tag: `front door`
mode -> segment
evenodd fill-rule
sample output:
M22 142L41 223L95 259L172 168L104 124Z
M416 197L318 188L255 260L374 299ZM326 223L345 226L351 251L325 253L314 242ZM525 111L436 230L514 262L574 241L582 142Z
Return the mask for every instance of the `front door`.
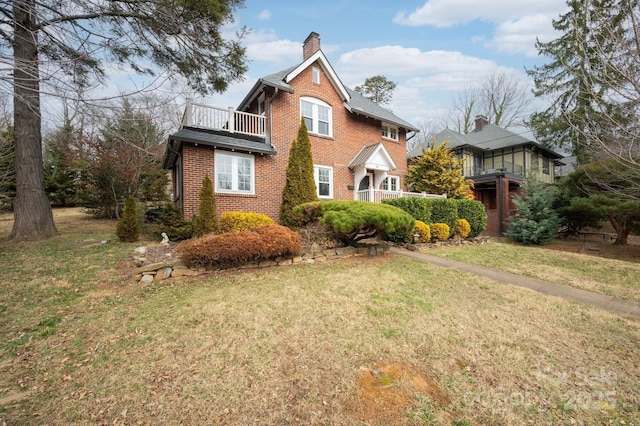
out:
M358 191L361 191L368 190L372 184L373 180L373 175L369 172L360 182L358 187Z

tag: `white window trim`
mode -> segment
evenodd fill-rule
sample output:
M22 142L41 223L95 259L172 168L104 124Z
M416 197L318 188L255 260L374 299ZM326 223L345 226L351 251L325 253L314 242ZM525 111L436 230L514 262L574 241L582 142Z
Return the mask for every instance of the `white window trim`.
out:
M398 176L392 176L388 175L385 179L386 182L388 179L389 185L387 186L391 187L391 180L397 181L396 182L396 190L388 189L386 189L386 191L397 192L401 192L400 181L400 177ZM384 191L384 180L382 186Z
M398 127L390 124L386 123L383 122L381 128L381 134L383 138L395 141L399 141L399 131ZM392 133L395 133L395 138L394 136ZM391 131L393 130L394 132Z
M314 179L316 187L316 193L319 199L333 199L334 189L333 167L329 166L319 165L314 165ZM325 169L329 170L329 195L320 195L319 186L319 169Z
M302 102L306 102L312 105L312 117L305 117L312 119L312 129L307 129L309 133L321 136L328 137L333 137L332 108L329 104L316 98L310 97L300 97L300 114L302 117ZM318 123L319 121L318 106L320 106L328 108L328 134L319 133L318 130L319 126Z
M215 166L216 170L214 174L215 181L214 186L216 193L242 194L251 195L255 195L255 159L253 155L233 152L225 151L217 151L215 153ZM237 179L237 158L247 158L251 160L251 191L241 191L237 189L238 184ZM218 167L218 159L222 156L232 157L232 188L231 190L219 188L218 175L217 171Z

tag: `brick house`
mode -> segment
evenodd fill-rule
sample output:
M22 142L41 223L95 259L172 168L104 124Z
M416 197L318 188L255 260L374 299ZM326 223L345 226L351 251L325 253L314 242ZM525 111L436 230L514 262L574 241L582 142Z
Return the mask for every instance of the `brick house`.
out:
M181 128L170 136L163 165L172 175L174 201L182 210L186 219L197 213L203 176L207 173L214 184L218 213L229 211L251 211L265 214L277 221L281 202L290 147L297 134L303 116L308 130L311 143L318 199L379 201L383 198L405 196L406 156L407 134L414 134L419 129L343 85L320 48L320 37L313 31L303 43L303 62L285 70L259 79L236 109L223 109L188 101Z
M463 168L463 175L473 181L475 199L483 202L487 215L487 234L501 235L507 230L509 218L514 212L513 196L518 193L522 184L527 176L535 176L538 180L549 184L555 181L555 166L562 164L560 160L563 156L528 138L492 124L483 116L476 116L474 130L465 134L446 129L435 135L436 147L447 140L447 147L453 149L459 159L464 159ZM408 153L409 160L422 154L421 147L417 147Z

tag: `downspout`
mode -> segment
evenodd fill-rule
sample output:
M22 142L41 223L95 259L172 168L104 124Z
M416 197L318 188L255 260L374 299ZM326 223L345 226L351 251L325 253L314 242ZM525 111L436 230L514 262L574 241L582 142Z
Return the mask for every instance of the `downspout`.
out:
M269 143L273 148L272 139L272 130L273 116L272 112L273 112L272 104L279 91L278 87L275 87L275 90L269 102L269 133L268 140L269 138Z
M177 151L174 150L170 141L168 144L168 150L175 154L180 162L182 163L182 159L181 154ZM183 193L183 188L181 187L180 192L181 196L180 207L180 211L183 211L183 202L184 198ZM183 180L184 182L184 176L183 178L179 180L182 187ZM184 163L182 166L182 173L184 173ZM177 180L175 172L174 173L174 181ZM173 202L175 203L175 193Z

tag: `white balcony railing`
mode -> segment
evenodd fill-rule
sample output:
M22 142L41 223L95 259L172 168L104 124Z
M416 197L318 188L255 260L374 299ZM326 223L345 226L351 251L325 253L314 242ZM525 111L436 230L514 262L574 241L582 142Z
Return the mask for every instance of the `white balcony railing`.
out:
M440 195L436 194L419 193L411 192L387 191L381 190L370 189L366 190L357 191L356 196L358 201L369 201L379 203L384 199L403 198L403 197L408 198L410 197L415 198L446 198L446 194Z
M226 131L230 133L238 133L266 138L265 116L235 110L232 108L221 108L203 104L195 103L188 99L182 121L182 126L194 127L204 129Z

